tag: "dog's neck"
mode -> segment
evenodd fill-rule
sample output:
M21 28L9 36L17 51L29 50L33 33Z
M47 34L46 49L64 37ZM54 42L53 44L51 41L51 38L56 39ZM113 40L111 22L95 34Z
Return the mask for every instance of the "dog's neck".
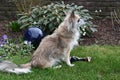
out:
M58 29L56 29L54 33L60 36L61 37L66 38L68 38L71 39L69 38L73 39L76 34L77 31L78 33L78 30L76 29L72 29L68 31L67 27L63 26L59 27Z

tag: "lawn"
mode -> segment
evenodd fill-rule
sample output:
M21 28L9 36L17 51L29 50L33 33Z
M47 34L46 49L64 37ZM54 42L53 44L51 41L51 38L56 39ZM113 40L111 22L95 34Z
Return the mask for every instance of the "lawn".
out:
M0 80L120 80L120 47L118 46L107 46L109 45L103 46L93 45L91 46L81 46L74 49L71 53L71 55L83 57L90 56L92 57L92 61L88 63L89 62L81 62L83 61L78 62L74 62L75 66L73 67L69 67L64 63L62 63L62 68L56 69L42 69L34 68L32 69L32 73L25 74L19 75L7 73L0 72ZM24 57L19 56L15 56L11 58L12 61L18 64L25 63L29 61L31 57L32 56Z

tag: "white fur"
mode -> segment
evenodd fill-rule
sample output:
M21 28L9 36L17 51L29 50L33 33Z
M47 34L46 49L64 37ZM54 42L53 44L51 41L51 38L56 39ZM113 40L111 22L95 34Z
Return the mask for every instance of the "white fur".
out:
M15 68L13 69L6 69L5 71L7 72L19 74L26 73L30 73L32 71L28 68Z
M30 68L25 68L17 67L19 66L13 63L14 62L7 61L3 61L1 62L0 63L0 71L12 73L21 74L23 73L27 73L31 72Z
M71 50L72 50L74 46L78 45L78 40L80 37L80 33L78 29L78 28L86 23L83 19L79 19L81 20L79 22L75 22L75 25L73 26L77 26L73 28L75 29L73 30L75 33L73 40L70 46L71 46Z
M75 32L75 36L74 34L73 40L70 45L71 46L71 50L72 50L74 46L78 45L78 40L80 36L80 34L78 30L76 28Z

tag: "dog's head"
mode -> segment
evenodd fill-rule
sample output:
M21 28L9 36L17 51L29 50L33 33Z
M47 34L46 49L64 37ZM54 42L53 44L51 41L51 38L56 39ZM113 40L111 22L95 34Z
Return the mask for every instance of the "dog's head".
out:
M82 25L86 24L85 23L85 21L78 15L73 12L76 10L71 10L67 15L65 18L65 21L67 25L68 29L68 30L76 28L76 29Z

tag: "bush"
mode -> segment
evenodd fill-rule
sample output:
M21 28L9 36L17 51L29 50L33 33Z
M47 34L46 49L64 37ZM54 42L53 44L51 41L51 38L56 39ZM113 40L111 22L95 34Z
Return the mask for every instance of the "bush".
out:
M41 7L37 6L36 7L32 7L31 12L24 14L19 14L19 17L18 22L22 25L21 28L23 28L35 25L39 25L46 33L47 34L49 34L53 32L63 20L64 18L66 13L70 10L74 8L75 10L76 8L76 13L80 15L81 15L82 18L86 20L92 19L92 17L90 15L88 10L83 8L83 6L79 6L73 3L71 4L64 4L64 2L58 3L58 2L56 3L52 3L49 5ZM82 32L82 34L87 34L88 36L91 32L96 31L93 27L93 25L91 21L89 21L86 23L86 27L82 26L80 29Z

